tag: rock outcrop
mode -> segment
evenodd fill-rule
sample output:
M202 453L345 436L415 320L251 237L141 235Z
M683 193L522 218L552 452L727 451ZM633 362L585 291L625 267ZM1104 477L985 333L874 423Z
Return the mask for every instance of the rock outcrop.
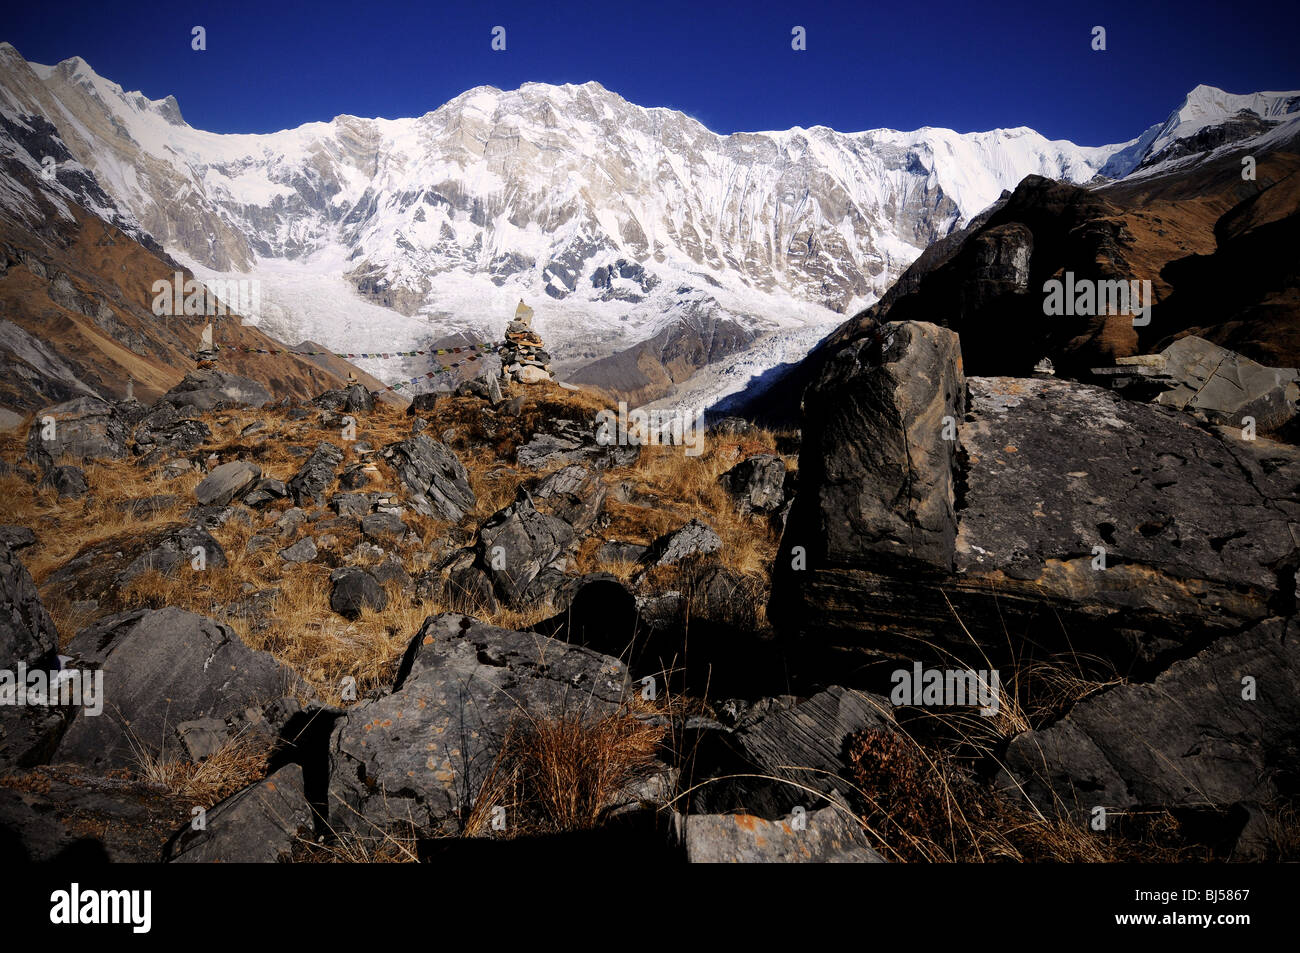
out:
M251 651L229 627L175 607L159 610L135 610L105 618L78 633L66 649L72 665L84 671L101 672L107 696L102 712L78 711L59 744L56 759L103 769L136 765L141 759L184 748L180 725L200 719L212 719L227 726L226 735L233 738L248 721L248 709L269 713L274 705L285 711L285 699L299 684L294 674L277 663L268 653Z
M1297 776L1296 725L1300 723L1300 624L1274 619L1241 633L1221 638L1191 658L1175 662L1150 683L1119 685L1076 704L1066 717L1048 727L1019 734L1010 743L1005 760L1004 787L1029 798L1044 814L1064 810L1084 824L1098 807L1117 814L1151 808L1206 810L1273 802L1294 792Z
M1251 443L1204 430L1177 410L1126 401L1098 387L1056 380L971 378L966 415L956 348L938 349L929 344L945 332L926 326L886 325L879 332L894 343L880 364L870 360L870 344L856 343L832 361L809 393L799 496L787 526L774 580L772 614L821 641L873 651L895 651L911 640L1005 646L1007 628L1028 646L1070 643L1127 671L1261 621L1291 599L1298 538L1285 486L1251 481L1239 461ZM1295 451L1275 444L1277 467L1295 467Z
M78 461L102 459L120 459L126 457L130 428L112 403L93 397L82 397L38 411L28 435L27 456L45 470L66 458Z
M475 494L469 484L467 472L455 453L443 444L417 433L410 438L385 447L382 454L410 493L412 505L417 512L456 522L475 504Z
M162 396L161 400L179 407L193 407L201 411L209 411L219 407L245 406L259 408L271 402L271 393L261 384L248 378L211 368L203 368L189 373L176 385Z
M549 716L595 717L616 712L624 699L627 671L620 661L532 633L515 632L487 625L466 616L449 614L429 618L413 639L391 695L357 705L340 718L330 742L329 821L338 830L414 822L418 828L456 830L485 783L507 731L515 721L543 711Z
M34 665L50 661L58 643L57 631L38 594L32 578L14 550L7 544L0 544L0 669L12 671L19 662Z

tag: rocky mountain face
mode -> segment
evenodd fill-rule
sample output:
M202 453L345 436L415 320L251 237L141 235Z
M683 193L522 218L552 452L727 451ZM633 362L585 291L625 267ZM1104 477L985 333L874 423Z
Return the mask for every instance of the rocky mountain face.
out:
M564 373L612 357L626 365L641 362L656 335L698 335L727 343L701 356L708 365L787 353L785 345L807 348L808 329L831 329L836 317L877 299L924 249L962 226L1030 174L1082 185L1100 174L1118 178L1228 138L1258 133L1294 116L1293 93L1236 97L1202 86L1167 121L1133 142L1092 148L1047 139L1026 128L964 134L938 129L841 133L823 127L719 136L677 111L636 106L595 83L560 87L531 83L511 92L477 87L418 119L370 120L344 116L269 135L215 135L187 126L174 99L150 100L100 77L80 58L49 67L28 63L7 44L1 48L4 136L15 156L35 172L52 159L59 176L91 176L94 208L147 236L204 276L257 276L263 281L263 330L288 341L310 339L349 352L410 350L459 332L490 340L519 296L546 305L538 317ZM640 399L665 396L701 365L682 363L638 376L627 388ZM409 362L380 358L364 365L379 377L411 376ZM744 384L719 377L714 389Z

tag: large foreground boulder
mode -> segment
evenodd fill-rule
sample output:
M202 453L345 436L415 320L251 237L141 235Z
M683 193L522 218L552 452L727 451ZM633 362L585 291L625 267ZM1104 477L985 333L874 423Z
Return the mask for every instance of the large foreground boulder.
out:
M343 451L327 442L321 442L286 485L289 494L297 506L323 505L326 501L327 491L334 481L336 472L344 457Z
M962 417L957 354L931 345L947 331L886 325L880 331L887 343L879 361L860 342L833 360L809 393L799 492L775 566L771 616L786 628L847 651L901 653L938 639L970 653L972 638L991 652L1008 646L1008 631L1019 645L1077 649L1127 671L1135 664L1152 670L1170 651L1263 621L1292 596L1283 569L1296 563L1297 539L1286 480L1251 480L1244 473L1261 451L1227 432L1209 433L1180 411L1124 400L1109 390L1060 380L971 378L968 414ZM1272 444L1276 451L1261 470L1295 471L1294 449Z
M56 758L101 769L129 767L148 757L167 757L171 752L186 751L180 725L205 718L226 724L232 737L246 721L247 709L268 713L294 707L283 700L299 685L296 676L266 653L250 650L228 626L177 608L137 610L110 616L81 631L65 649L76 668L101 672L105 704L100 714L78 709L57 750Z
M629 676L619 660L532 633L515 632L487 625L464 615L446 614L429 618L413 639L392 695L352 707L338 722L330 743L329 822L336 829L360 829L412 822L419 828L457 827L484 787L507 731L531 717L598 718L618 711Z

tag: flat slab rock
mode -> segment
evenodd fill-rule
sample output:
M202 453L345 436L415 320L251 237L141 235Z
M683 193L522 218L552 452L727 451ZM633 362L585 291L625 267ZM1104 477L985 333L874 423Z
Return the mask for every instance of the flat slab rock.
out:
M298 840L311 835L314 814L305 794L302 768L295 764L288 764L269 777L227 798L208 810L203 831L185 827L172 846L171 863L273 863L288 861Z
M1049 562L1085 562L1095 599L1114 598L1108 574L1126 575L1125 565L1156 567L1161 574L1183 580L1203 580L1221 590L1234 586L1270 594L1278 583L1273 566L1296 548L1286 517L1245 474L1232 449L1177 411L1127 401L1099 388L1062 381L1007 378L971 378L971 421L961 428L960 439L968 457L967 487L957 543L957 567L961 572L1001 572L1019 579L1055 582ZM1093 546L1105 546L1111 564L1105 572L1092 572Z
M339 719L330 742L331 768L329 787L330 823L337 829L411 821L427 829L452 824L481 788L512 722L526 714L598 717L615 713L623 700L629 674L620 660L538 635L497 628L457 613L429 617L411 643L398 683L391 695L355 706Z
M833 805L798 816L793 815L777 820L768 820L748 814L702 815L677 816L676 834L689 863L884 863L883 859L871 848L859 822L844 809Z
M857 732L870 729L891 730L894 726L891 703L884 697L835 686L802 701L791 699L770 706L764 714L749 718L733 732L717 732L709 741L720 747L709 749L702 745L696 768L705 775L714 774L722 779L700 787L691 800L691 810L703 813L742 811L776 820L798 806L811 810L821 799L795 785L828 795L850 793L844 756L847 738ZM766 777L727 778L732 774L762 775Z
M201 526L174 523L137 536L118 537L88 546L49 576L45 585L66 598L103 600L147 571L155 571L170 576L185 566L192 565L196 549L201 549L208 570L227 566L225 554L217 540Z
M1295 730L1300 723L1300 623L1271 620L1247 632L1224 637L1189 659L1173 663L1151 683L1121 685L1082 701L1052 727L1020 734L1011 741L1004 762L1010 774L1004 777L1005 787L1020 790L1046 814L1061 809L1083 823L1097 805L1118 812L1148 805L1175 807L1223 806L1245 802L1267 803L1291 785L1300 767L1296 754ZM1256 698L1243 698L1246 677L1254 678Z
M160 787L143 782L85 774L69 764L6 774L0 786L0 861L18 862L135 863L157 863L161 858L165 842L188 815L188 804Z
M228 626L171 606L160 610L137 610L108 617L76 634L65 651L74 667L103 671L103 712L94 716L78 708L58 748L55 759L103 769L130 766L137 762L137 749L185 751L179 725L206 717L224 721L242 718L247 709L265 710L293 692L298 678L268 653L250 650Z
M258 465L244 461L232 461L215 467L195 488L195 497L200 505L225 505L251 488L261 478L261 469Z

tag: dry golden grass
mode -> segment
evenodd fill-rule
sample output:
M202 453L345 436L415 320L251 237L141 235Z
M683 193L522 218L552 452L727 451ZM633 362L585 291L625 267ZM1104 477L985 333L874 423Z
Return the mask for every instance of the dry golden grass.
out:
M173 796L208 807L265 777L270 746L265 738L245 733L231 738L210 756L198 762L190 761L174 752L154 751L138 743L128 729L128 740L132 746L135 764L133 773L142 780L160 786Z
M521 715L511 725L491 769L464 823L464 834L471 836L493 833L491 826L495 810L503 807L508 824L503 836L509 837L590 829L598 825L619 794L657 768L656 754L665 735L665 729L623 712L595 719L572 713L541 717Z
M413 824L402 828L377 830L368 835L352 831L344 831L327 840L313 841L303 839L295 846L294 857L295 862L363 864L386 863L416 863L419 859L416 852L419 835Z
M184 520L202 472L167 480L127 459L86 464L91 493L84 500L60 502L52 490L38 490L18 473L0 475L0 493L6 500L6 519L36 529L39 540L23 557L43 593L64 643L97 617L122 608L176 606L227 622L251 648L266 650L298 672L325 701L337 701L344 676L351 676L362 694L383 686L405 644L429 613L463 610L505 628L527 628L552 614L547 608L490 607L455 598L421 602L390 585L388 608L350 623L329 610L328 572L337 565L373 562L351 555L361 537L355 529L333 528L323 533L308 527L258 553L245 552L249 540L292 505L284 500L210 531L225 553L229 565L195 572L186 565L170 577L148 571L93 611L73 608L74 599L57 597L44 585L50 574L87 546L132 538ZM645 543L702 515L725 541L720 560L762 587L778 540L764 519L740 514L716 482L718 475L751 453L774 451L775 436L761 432L756 438L710 440L705 455L690 458L681 447L645 446L636 465L602 472L608 486L624 485L652 505L607 502L608 526L584 541L571 560L571 572L608 571L629 582L640 569L632 563L602 563L595 554L607 538ZM478 500L459 526L408 511L403 518L428 546L445 537L464 546L484 519L514 501L523 482L542 476L515 468L514 453L534 432L562 419L594 427L597 413L617 404L604 395L546 386L512 389L506 396L524 396L518 416L485 412L485 403L475 398L443 397L429 417L428 433L436 439L450 428ZM345 451L344 466L363 459L337 429L323 425L318 414L292 421L285 410L238 409L204 415L213 436L189 456L256 462L266 477L288 480L319 441L329 442ZM382 403L372 413L356 415L356 437L376 450L410 436L413 417ZM275 553L309 531L317 540L321 555L316 563L286 565ZM395 475L375 453L379 477L359 492L387 491L403 496ZM26 447L20 431L0 436L0 456L18 463ZM270 614L246 606L251 592L277 589ZM173 494L175 502L143 512L133 501ZM414 550L399 553L412 576L422 570ZM676 570L658 573L652 584L680 584ZM265 428L243 437L240 431L259 420Z

